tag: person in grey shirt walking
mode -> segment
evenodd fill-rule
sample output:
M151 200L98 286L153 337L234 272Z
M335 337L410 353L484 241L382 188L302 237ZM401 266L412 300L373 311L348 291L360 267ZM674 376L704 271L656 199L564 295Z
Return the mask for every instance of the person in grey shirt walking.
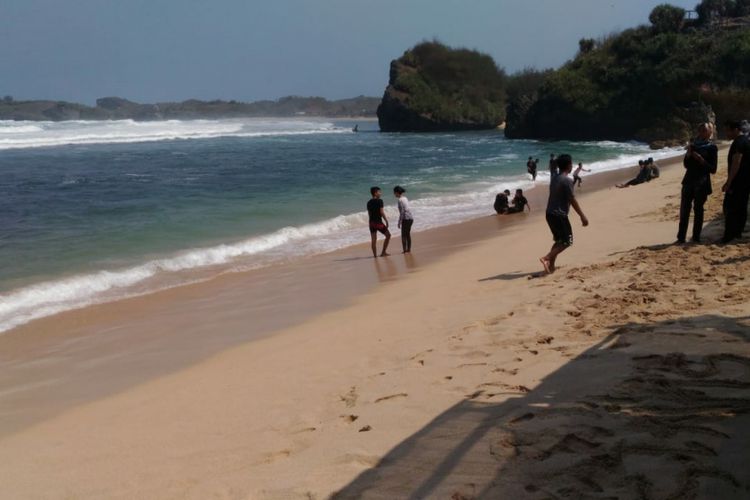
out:
M573 232L568 216L571 205L579 215L584 228L589 223L574 195L574 184L569 175L572 170L573 163L570 155L564 154L557 157L555 168L551 168L552 176L550 183L550 191L546 213L546 219L553 236L554 243L549 253L540 259L546 273L550 274L555 271L555 264L557 256L573 244Z

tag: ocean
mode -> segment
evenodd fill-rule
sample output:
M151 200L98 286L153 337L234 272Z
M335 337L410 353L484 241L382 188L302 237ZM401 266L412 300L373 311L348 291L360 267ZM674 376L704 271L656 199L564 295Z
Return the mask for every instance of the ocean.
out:
M374 121L299 119L246 119L145 122L123 121L21 122L0 121L0 268L0 332L57 312L206 279L222 273L255 269L338 249L370 240L364 208L372 185L382 186L389 216L397 216L391 188L398 183L406 188L415 216L414 232L492 214L493 199L498 190L533 187L525 166L527 156L540 158L538 184L546 183L548 154L568 153L596 172L631 167L641 158L674 156L675 150L650 151L645 144L605 142L545 142L505 139L501 131L431 134L380 134Z

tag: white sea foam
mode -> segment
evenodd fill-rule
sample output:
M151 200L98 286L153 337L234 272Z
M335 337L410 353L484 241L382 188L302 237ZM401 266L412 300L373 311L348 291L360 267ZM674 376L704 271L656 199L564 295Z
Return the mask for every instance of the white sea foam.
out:
M275 232L213 247L191 249L160 259L156 259L128 268L100 271L32 285L0 295L0 333L33 320L63 311L150 292L169 286L196 281L196 271L217 271L200 274L205 277L229 270L246 270L297 257L327 252L367 241L366 214L362 212L334 217L327 220L295 227L286 227ZM461 186L461 192L444 195L425 196L410 201L418 221L415 230L422 230L468 220L492 213L492 204L496 193L504 189L530 188L533 184L526 175L500 176ZM621 155L613 159L586 164L597 173L636 165L638 159L650 156L657 160L678 154L681 150L676 149L651 152L639 145L634 154ZM541 168L537 184L545 185L546 168ZM390 205L386 210L392 221L397 217L396 209Z
M0 150L75 145L147 142L173 140L204 139L223 137L248 137L279 136L330 133L351 133L348 129L336 127L328 121L306 120L230 119L232 120L176 120L145 122L136 122L132 120L44 122L24 122L0 121Z

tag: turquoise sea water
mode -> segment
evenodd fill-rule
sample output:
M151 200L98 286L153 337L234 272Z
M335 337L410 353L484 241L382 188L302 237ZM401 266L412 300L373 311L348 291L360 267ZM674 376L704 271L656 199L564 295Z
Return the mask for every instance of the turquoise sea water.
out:
M632 166L641 157L674 155L670 150L656 155L643 144L507 141L499 131L446 134L381 134L374 122L359 122L359 134L351 131L355 121L250 119L213 121L116 122L0 122L0 274L0 331L54 312L205 278L223 271L248 269L359 243L369 238L364 211L370 185L383 186L390 212L395 211L391 190L396 183L405 186L416 216L415 231L491 214L494 195L500 189L532 186L524 165L529 154L541 159L537 183L545 183L548 154L566 152L596 171Z

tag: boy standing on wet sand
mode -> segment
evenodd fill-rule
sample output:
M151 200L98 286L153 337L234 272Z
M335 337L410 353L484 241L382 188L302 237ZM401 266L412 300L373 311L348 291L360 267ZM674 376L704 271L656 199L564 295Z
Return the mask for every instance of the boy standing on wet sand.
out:
M380 257L388 256L387 250L391 237L388 227L388 222L385 213L383 200L381 199L382 193L380 187L374 186L370 190L372 198L368 201L367 206L369 221L369 226L371 237L371 244L373 257L377 258L377 232L381 232L385 237L383 248Z
M579 215L584 228L589 223L575 197L573 180L569 176L573 166L571 155L563 154L556 159L556 167L557 173L553 173L550 183L550 191L546 214L546 220L553 235L554 243L549 253L540 259L546 273L550 274L555 271L555 264L557 256L574 243L572 229L568 216L571 205Z

